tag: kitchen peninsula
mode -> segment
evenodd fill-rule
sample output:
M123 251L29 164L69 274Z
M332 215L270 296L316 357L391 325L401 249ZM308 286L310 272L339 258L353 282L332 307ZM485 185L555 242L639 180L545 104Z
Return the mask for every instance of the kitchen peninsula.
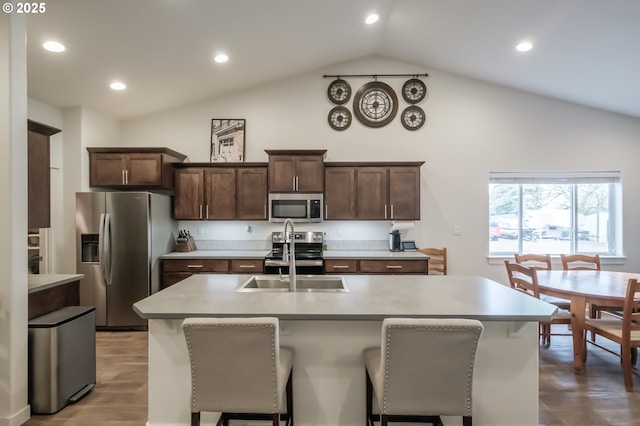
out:
M485 329L478 348L473 392L474 404L473 408L474 424L481 426L533 426L538 424L538 356L537 321L549 321L557 308L480 276L372 275L344 275L350 292L236 292L250 276L197 274L134 304L134 309L141 317L149 320L149 402L148 425L189 425L190 376L188 356L181 326L183 319L189 317L218 317L273 316L280 318L280 343L295 349L293 377L296 424L300 426L361 426L365 421L364 369L361 355L363 348L380 345L381 319L388 317L452 317L477 319L483 322ZM217 417L214 413L203 413L203 425L214 425ZM444 418L447 425L462 424L459 418Z

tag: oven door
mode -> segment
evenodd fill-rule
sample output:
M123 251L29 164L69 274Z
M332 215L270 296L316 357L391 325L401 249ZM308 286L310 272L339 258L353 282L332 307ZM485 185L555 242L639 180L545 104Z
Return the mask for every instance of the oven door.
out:
M323 259L314 259L312 260L296 260L296 275L324 275ZM289 264L279 259L265 259L264 274L278 274L289 275Z

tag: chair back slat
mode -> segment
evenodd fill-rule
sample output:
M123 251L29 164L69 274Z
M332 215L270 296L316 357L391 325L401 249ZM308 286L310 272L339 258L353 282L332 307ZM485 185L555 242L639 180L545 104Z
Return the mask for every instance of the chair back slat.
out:
M429 256L428 267L429 274L434 274L447 275L447 248L422 248L418 251Z
M523 265L532 267L538 270L552 270L551 262L551 258L549 254L522 254L514 253L515 262Z
M563 270L601 270L600 258L598 254L592 255L577 254L569 255L560 254Z
M525 293L537 298L540 298L539 286L538 283L536 269L532 267L525 266L517 263L513 263L505 260L505 265L507 270L510 286L514 289Z

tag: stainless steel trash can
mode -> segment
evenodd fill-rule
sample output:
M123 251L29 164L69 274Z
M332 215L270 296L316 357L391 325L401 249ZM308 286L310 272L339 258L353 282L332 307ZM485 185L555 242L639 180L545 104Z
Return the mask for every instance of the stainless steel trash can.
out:
M41 414L52 414L64 408L68 403L77 401L94 387L96 382L96 354L95 307L69 306L30 320L28 324L29 362L29 401L32 413Z

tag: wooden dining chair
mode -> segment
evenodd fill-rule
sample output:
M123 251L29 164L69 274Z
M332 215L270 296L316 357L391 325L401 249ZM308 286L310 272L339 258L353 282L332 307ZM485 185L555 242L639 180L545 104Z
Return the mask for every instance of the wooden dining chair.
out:
M516 263L526 266L530 266L537 270L552 270L551 257L549 254L522 254L514 253L514 256ZM541 299L548 303L554 304L555 305L562 309L569 310L570 308L570 301L568 300L546 295L541 295Z
M422 248L418 251L431 257L428 262L428 274L443 275L447 275L447 248Z
M515 290L520 291L530 296L540 299L540 293L537 276L536 269L532 267L526 266L516 263L512 263L508 260L504 260L507 271L510 285ZM559 307L557 312L550 322L539 322L539 335L543 345L550 345L551 337L553 335L571 336L571 334L565 333L551 333L551 324L571 324L571 313Z
M620 357L622 361L624 382L626 391L633 392L633 385L632 370L634 362L634 354L637 354L637 350L640 346L640 282L636 279L629 279L624 303L622 319L613 318L609 319L588 319L585 324L585 331L590 331L595 334L620 344L620 354L608 348L594 342L590 342L591 344ZM583 346L586 362L586 345L587 341L585 337Z

